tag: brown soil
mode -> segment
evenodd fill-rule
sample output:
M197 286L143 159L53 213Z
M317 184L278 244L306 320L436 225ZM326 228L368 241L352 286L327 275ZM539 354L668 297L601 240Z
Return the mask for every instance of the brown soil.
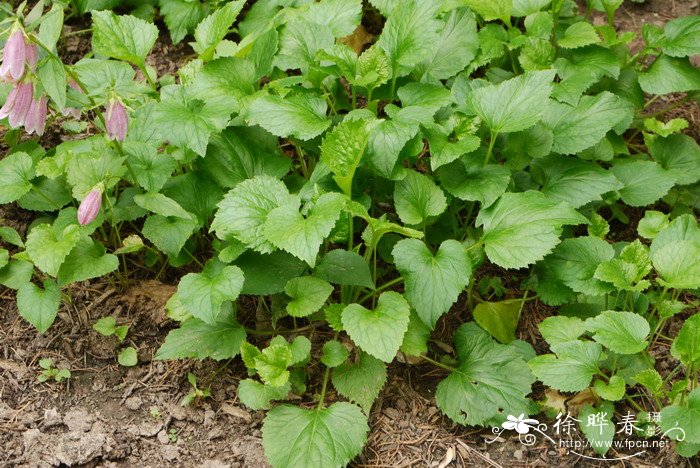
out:
M18 316L12 291L0 289L0 466L140 466L267 467L262 447L260 429L264 413L250 411L237 402L236 391L238 381L245 377L245 370L237 359L230 362L153 361L151 357L173 325L164 315L163 306L175 286L151 280L142 281L124 292L104 280L75 286L68 292L72 302L63 305L55 325L42 336ZM503 436L488 444L494 437L489 430L458 427L441 415L434 402L435 386L446 373L427 366L394 363L389 370L389 381L371 412L369 441L362 455L354 462L355 466L602 466L610 463L592 463L540 440L529 448L515 438ZM644 21L659 24L678 16L700 13L697 0L650 0L644 5L625 3L617 18L620 29L639 31ZM109 315L130 326L126 344L138 348L139 364L129 369L116 364L117 341L95 333L91 326L98 318ZM191 50L183 44L173 46L164 35L149 62L160 73L174 73ZM538 303L529 302L523 316L517 336L535 344L538 352L547 352L535 325L553 312ZM449 332L471 317L462 302L438 325L438 343L443 353L451 350ZM632 466L693 466L694 462L679 458L671 448L645 454L633 460ZM70 368L73 377L62 383L38 383L39 359L50 357L58 368ZM200 388L210 388L212 396L187 408L178 404L190 388L186 378L189 371L197 375ZM0 217L23 233L33 216L13 206L0 208ZM78 34L64 44L67 61L79 60L90 45ZM674 111L692 122L689 131L697 138L700 110L695 102ZM659 368L670 366L667 341L658 348ZM678 323L671 323L667 335L676 336ZM670 102L659 102L651 111L664 108ZM543 396L542 388L536 388L535 399Z

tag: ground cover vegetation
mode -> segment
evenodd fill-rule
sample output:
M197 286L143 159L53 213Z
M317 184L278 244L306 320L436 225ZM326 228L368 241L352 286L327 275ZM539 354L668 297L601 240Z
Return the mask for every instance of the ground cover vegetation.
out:
M239 400L253 410L268 410L262 429L266 456L274 467L346 465L361 452L368 433L367 415L386 380L386 368L399 354L405 362L429 362L450 372L434 393L438 407L456 424L491 427L551 408L531 397L534 384L567 394L591 391L595 402L581 411L631 407L642 425L638 437L668 434L683 457L700 451L700 318L696 293L700 285L700 231L696 215L700 200L700 150L682 118L668 119L669 108L645 112L661 95L684 93L681 102L698 99L700 72L688 58L700 53L700 16L678 18L661 27L644 25L642 51L629 53L634 34L616 32L614 19L621 0L592 0L587 7L607 13L610 23L595 27L572 0L369 0L306 0L121 2L85 0L0 6L3 49L0 96L7 151L0 163L0 201L34 213L26 238L7 225L0 228L0 284L15 290L19 313L42 334L54 323L61 302L71 302L71 285L105 275L127 288L135 263L157 272L175 268L182 276L167 306L169 318L178 322L159 349L156 359L243 359L249 375L238 386ZM157 11L174 43L189 41L195 55L175 75L158 75L146 60L158 37ZM65 63L57 49L65 18L83 14L91 21L92 53L74 63ZM534 300L557 311L537 326L550 352L540 353L514 333L526 303ZM453 353L431 346L431 333L460 300L468 319L455 328ZM666 341L678 367L660 374L652 349ZM384 28L370 43L356 32L366 14L380 18ZM123 341L129 329L108 318L95 323L95 330ZM241 297L254 297L257 323L239 323ZM40 138L51 125L72 137L51 146ZM59 381L71 375L46 361L42 378ZM504 291L498 275L484 276L484 268L518 279L516 289ZM126 346L117 353L120 365L136 365L136 350ZM592 440L613 440L615 427L585 434ZM311 359L322 363L320 375L305 372ZM668 337L666 324L681 320L678 335ZM190 401L206 396L193 379ZM315 340L318 329L332 330L332 339ZM330 387L344 400L327 401Z

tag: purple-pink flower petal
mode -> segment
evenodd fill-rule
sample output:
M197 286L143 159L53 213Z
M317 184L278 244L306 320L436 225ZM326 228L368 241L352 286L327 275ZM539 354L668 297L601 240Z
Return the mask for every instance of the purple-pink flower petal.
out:
M27 44L25 50L25 57L26 63L30 66L31 70L35 68L38 60L38 50L36 45L32 44Z
M9 116L15 103L21 84L22 83L16 83L10 92L2 108L0 108L0 119L5 118Z
M128 128L128 118L126 109L120 100L116 99L111 101L106 110L106 120L105 124L108 135L112 140L123 141L125 140Z
M78 209L77 215L79 224L86 225L92 222L96 218L100 211L102 199L102 190L98 189L93 189L82 201Z
M26 44L23 32L19 29L15 29L6 42L3 51L3 60L0 69L0 77L5 80L12 81L17 81L22 77L24 73L26 54Z
M25 120L25 129L28 134L35 133L40 136L44 134L47 112L47 99L43 95L40 99L32 101L29 111Z
M9 123L12 128L16 128L22 126L24 123L32 101L33 95L33 85L27 81L19 84L19 88L12 107L9 114Z

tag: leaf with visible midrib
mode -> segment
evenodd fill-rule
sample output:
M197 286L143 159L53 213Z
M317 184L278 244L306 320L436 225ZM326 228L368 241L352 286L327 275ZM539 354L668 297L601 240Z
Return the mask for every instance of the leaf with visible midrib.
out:
M468 283L472 270L465 247L456 240L448 240L442 243L436 255L433 255L422 241L415 239L405 239L398 242L392 251L397 268L404 278L406 289L405 295L423 322L433 330L440 316L449 310Z
M556 70L546 70L542 71L529 72L496 85L486 86L475 90L469 95L468 104L488 125L492 132L501 133L521 131L533 126L541 119L544 108L552 90Z
M368 430L367 419L358 406L344 402L337 402L326 408L308 410L297 406L281 405L269 411L264 421L262 430L265 453L272 465L277 468L318 467L330 467L345 466L360 453L365 443Z

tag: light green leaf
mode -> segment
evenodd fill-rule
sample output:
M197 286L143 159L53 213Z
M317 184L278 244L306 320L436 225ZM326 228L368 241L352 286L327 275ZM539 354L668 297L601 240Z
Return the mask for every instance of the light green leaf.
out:
M370 355L365 353L360 352L357 362L354 363L346 362L333 369L331 380L335 388L338 393L361 406L365 413L369 414L373 404L387 380L387 375L386 364Z
M239 354L240 348L246 336L245 329L234 320L228 318L210 324L196 318L190 318L181 323L180 327L169 332L164 342L156 352L155 359L162 360L182 359L186 358L199 359L211 358L218 361L231 358Z
M433 329L439 318L450 309L468 283L472 272L472 268L467 255L466 248L460 243L454 240L447 240L442 243L435 256L422 241L415 239L405 239L398 242L394 247L392 252L397 268L404 278L406 298L426 325Z
M700 70L692 65L687 58L683 59L679 58L673 58L666 55L661 55L654 62L649 69L644 72L639 74L639 84L644 91L649 94L667 94L677 92L685 92L700 89Z
M511 180L511 172L507 167L495 164L488 164L484 166L475 158L467 157L440 168L438 175L442 184L449 193L462 200L471 201L479 201L484 208L492 205L500 196L504 194Z
M30 282L26 283L20 287L17 292L17 307L20 315L35 327L39 333L44 333L53 323L56 317L61 300L61 291L55 281L48 279L43 282L44 290Z
M335 40L332 29L326 24L321 24L308 17L297 17L287 22L280 35L279 41L280 47L272 63L282 70L300 69L303 73L307 73L310 67L316 63L316 57L319 52L332 46Z
M591 23L581 21L573 24L567 28L563 35L558 41L558 45L563 48L572 49L581 47L599 42L599 38L594 27Z
M554 70L529 72L495 85L486 86L476 89L469 95L467 103L487 124L493 133L503 133L521 131L533 126L542 118L543 110L547 107L543 105L548 99L551 93L555 74Z
M185 0L159 0L159 10L170 33L171 39L174 45L178 43L203 19L203 10L202 3Z
M35 266L48 275L55 277L57 276L61 265L80 239L80 233L77 225L70 225L60 232L56 232L49 224L40 224L32 229L28 235L26 241L26 252L32 260Z
M209 324L216 324L223 302L236 300L243 286L244 278L242 270L236 266L221 266L214 263L209 263L202 273L190 273L182 277L178 286L178 295L183 305L191 315Z
M498 344L482 329L474 323L466 323L459 328L455 334L455 343L458 365L449 376L438 384L435 396L437 405L451 420L464 425L493 425L500 424L507 414L530 414L530 402L526 396L530 393L532 384L535 380L518 350L512 346Z
M504 268L522 268L544 258L558 243L563 225L587 223L587 219L564 203L556 204L548 199L540 192L528 191L521 193L506 193L493 205L481 211L476 220L476 226L483 226L484 233L481 240L490 260Z
M476 0L463 0L463 3L470 7L487 21L500 20L509 24L513 6L513 0L492 0L488 1Z
M576 106L551 101L543 118L544 125L553 132L554 136L552 151L562 154L574 154L589 148L597 143L612 129L620 122L631 115L631 107L621 98L606 91L594 96L583 96Z
M551 316L539 323L538 327L542 336L553 350L560 344L575 341L586 332L585 323L577 317L557 316Z
M147 193L133 196L134 202L139 206L147 210L165 217L176 217L186 219L190 219L194 216L185 210L175 201L160 193Z
M292 363L293 358L291 350L287 342L281 337L282 344L272 343L254 358L255 368L263 381L268 385L276 387L280 387L284 385L288 382L290 374L287 369Z
M545 260L556 278L576 292L589 295L597 296L612 292L612 286L601 281L594 277L596 269L600 263L611 260L615 254L613 247L605 241L596 237L579 237L562 241Z
M0 268L0 284L11 289L18 289L30 281L34 272L34 267L31 262L20 260L13 260L2 268Z
M245 4L245 0L229 1L223 7L217 8L213 12L197 25L194 34L195 42L189 43L203 61L207 61L212 59L217 46L222 41Z
M59 109L63 109L66 104L66 94L67 80L64 65L54 56L50 54L37 68L37 75L46 93L54 102Z
M366 440L368 430L367 419L358 406L344 402L336 402L328 407L309 410L297 406L285 405L278 406L269 411L264 421L262 430L265 453L274 468L293 468L303 466L328 467L345 466L361 452Z
M654 210L647 210L645 213L643 218L639 221L637 229L640 236L650 240L655 238L659 233L669 225L668 215Z
M656 280L664 286L677 289L695 289L700 287L700 242L682 240L675 243L663 246L656 251L652 257L653 265L661 277Z
M363 156L368 142L369 132L365 120L344 120L329 132L326 135L321 146L321 159L330 169L339 186L347 196L351 196L353 176Z
M276 247L266 239L264 233L264 226L270 212L279 207L290 204L296 209L297 199L289 194L287 187L278 179L265 175L260 175L242 182L229 192L219 204L218 209L211 226L221 240L233 236L250 248L262 253L271 253Z
M270 211L264 225L264 233L267 240L277 247L286 251L305 261L309 266L314 267L319 249L325 238L329 235L340 215L345 203L345 197L337 193L326 193L319 198L309 212L307 217L303 217L295 204L282 205Z
M219 131L226 127L231 110L218 103L206 102L199 99L188 99L181 87L177 90L167 95L153 108L153 122L162 138L177 146L184 148L189 148L201 156L205 156L210 136L213 132Z
M326 100L314 94L304 95L291 94L283 98L272 95L263 95L254 100L249 107L246 116L250 124L259 125L274 135L282 137L294 137L303 140L308 140L314 138L322 133L330 126L331 122L326 116L327 105Z
M598 363L602 356L602 348L599 343L576 341L562 343L556 346L556 355L552 354L539 355L528 362L529 367L537 378L544 384L561 391L570 392L580 392L589 386L593 376L599 372Z
M119 365L126 367L132 367L138 365L138 357L136 349L132 347L126 347L119 352L117 358Z
M623 378L617 375L613 375L607 383L602 380L597 379L594 383L594 388L598 396L599 396L605 400L612 401L619 401L624 397L626 388L625 381Z
M15 152L4 157L0 162L0 203L4 204L16 201L31 190L33 186L31 181L35 176L32 159L27 153L21 152Z
M123 149L127 156L131 166L136 176L136 182L147 191L152 192L158 192L168 180L178 166L176 160L168 154L164 153L158 153L155 147L147 144L131 142L124 142Z
M684 363L687 368L694 368L700 361L700 314L696 313L686 320L672 344L671 353L674 357Z
M424 134L428 141L430 146L430 159L431 169L435 170L444 165L451 163L461 156L472 152L479 148L481 139L475 135L463 135L456 141L452 141L447 130L437 124L424 128Z
M0 269L4 268L8 264L9 260L9 253L6 249L0 248Z
M428 350L427 344L431 334L431 329L423 323L423 322L413 309L411 312L408 328L404 336L403 342L400 348L401 352L409 356L419 356L427 352Z
M310 358L310 354L312 345L309 339L302 335L295 337L293 341L288 345L292 355L292 359L290 365L294 366L304 364L308 362ZM275 343L275 340L279 339L280 343L284 343L282 336L279 338L275 337L271 342L271 344Z
M284 386L277 387L266 385L251 379L245 379L239 382L238 389L238 395L242 403L254 411L270 409L271 404L271 400L280 400L285 398L291 389L291 385L288 381Z
M404 335L407 329L410 315L410 307L404 298L398 293L391 291L382 293L379 297L375 310L371 311L358 304L351 304L345 307L342 313L342 323L350 338L364 351L386 362L391 362L394 358L402 343Z
M444 212L447 207L447 201L445 196L441 189L435 185L430 177L414 171L407 171L404 178L396 183L394 194L394 202L396 207L396 211L403 223L409 225L420 225L425 223L429 218L438 216Z
M59 286L63 286L80 281L105 276L112 272L117 270L119 266L119 261L116 255L106 253L105 247L100 243L90 238L86 237L78 241L74 248L62 263L58 271Z
M664 26L664 32L665 40L662 46L662 51L669 56L678 57L692 56L700 53L700 15L676 18L668 22Z
M333 35L337 38L341 38L350 35L357 28L360 23L362 12L362 0L324 0L320 2L311 3L308 9L305 13L305 16L316 23L326 25L333 31Z
M619 160L612 166L611 171L624 186L619 192L621 197L627 205L639 207L649 205L663 197L675 185L676 179L675 175L670 171L665 170L660 164L651 161L635 160Z
M678 404L665 407L661 410L660 419L660 426L666 436L674 440L682 441L693 444L700 444L700 388L695 388L688 396L685 404Z
M159 249L171 257L177 256L187 240L193 233L197 226L197 219L167 218L160 215L151 215L145 220L141 233Z
M600 195L622 188L622 183L610 172L593 163L570 157L552 155L547 157L534 160L531 166L531 172L534 179L542 185L541 192L551 199L556 202L566 202L574 208L578 208L590 202L602 200Z
M519 17L527 16L538 12L542 9L550 4L552 0L512 0L512 16Z
M663 379L659 373L654 369L646 369L634 375L633 380L646 388L651 391L653 395L658 395L664 385Z
M520 312L522 301L518 300L508 300L499 302L481 302L473 309L473 316L475 321L501 343L507 344L516 339L515 332L520 316Z
M648 322L641 316L633 312L617 311L604 311L594 317L588 319L585 321L587 330L594 333L593 339L611 350L620 354L633 354L641 351L645 349L648 343L646 339L649 333L650 329Z
M687 135L676 134L665 137L657 137L647 141L647 146L652 157L665 169L670 172L675 176L677 184L682 185L694 184L700 180L700 148L693 138Z
M158 35L158 28L153 24L129 15L119 16L110 11L105 10L92 12L92 46L95 53L109 57L130 62L140 66L144 66L146 57L154 45Z
M437 32L440 24L435 18L437 12L436 3L429 1L408 0L392 12L384 26L382 33L377 43L386 53L389 59L393 78L404 76L411 72L413 68L424 60L430 58L431 48L425 46L439 44L439 36Z
M441 31L438 43L430 48L430 55L418 65L418 71L425 80L433 82L450 78L466 68L474 58L479 48L475 17L466 9L454 9L448 15Z
M314 272L315 276L335 284L355 286L362 286L370 289L374 289L374 285L368 263L358 253L339 249L335 249L325 254L320 261Z
M333 291L333 287L327 282L321 279L308 276L290 279L285 286L285 293L293 299L287 305L287 312L294 317L305 317L321 309Z
M614 405L610 402L601 402L596 408L588 404L584 406L580 409L578 420L580 420L579 426L586 437L591 443L591 447L596 454L603 455L609 451L616 432L616 427L613 421L615 410Z
M336 340L331 340L324 343L322 350L321 362L328 367L334 368L339 366L346 361L349 355L349 352L346 347Z

